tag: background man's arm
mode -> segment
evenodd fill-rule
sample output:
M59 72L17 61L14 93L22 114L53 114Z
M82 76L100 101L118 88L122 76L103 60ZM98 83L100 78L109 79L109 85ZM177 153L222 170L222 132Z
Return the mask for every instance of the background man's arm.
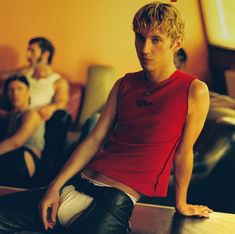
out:
M66 109L69 98L69 89L68 82L64 79L61 78L56 81L55 82L54 86L55 92L52 103L49 104L44 106L39 109L39 114L41 115L42 119L46 120L50 119L54 112L59 109Z
M56 105L58 109L66 109L69 98L69 90L68 83L65 79L61 78L55 82L55 94L53 98L53 104L55 104Z
M200 133L202 129L208 112L209 106L209 98L208 89L205 83L198 80L194 80L190 87L188 101L188 112L183 132L181 141L176 151L174 162L174 176L175 186L176 206L176 210L181 214L187 216L191 216L208 217L212 210L206 206L192 205L187 203L187 192L192 172L193 166L193 146Z
M0 155L1 155L10 151L20 148L24 143L28 141L35 131L41 121L41 119L37 111L33 110L31 110L25 114L22 125L20 127L14 135L1 142L0 143Z

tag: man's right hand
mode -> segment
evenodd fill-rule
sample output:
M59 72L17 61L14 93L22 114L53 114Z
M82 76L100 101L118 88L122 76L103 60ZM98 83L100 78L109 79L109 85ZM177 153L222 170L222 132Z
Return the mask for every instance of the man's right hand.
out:
M42 200L39 205L40 212L42 220L45 230L49 229L47 228L53 229L56 223L56 219L59 205L59 198L60 200L59 190L55 189L53 189L49 187Z

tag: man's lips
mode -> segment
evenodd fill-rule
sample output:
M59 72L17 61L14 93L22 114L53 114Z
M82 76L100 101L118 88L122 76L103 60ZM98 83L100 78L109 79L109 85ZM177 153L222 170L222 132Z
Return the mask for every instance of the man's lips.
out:
M145 63L149 63L153 61L151 58L142 57L141 60L141 61Z

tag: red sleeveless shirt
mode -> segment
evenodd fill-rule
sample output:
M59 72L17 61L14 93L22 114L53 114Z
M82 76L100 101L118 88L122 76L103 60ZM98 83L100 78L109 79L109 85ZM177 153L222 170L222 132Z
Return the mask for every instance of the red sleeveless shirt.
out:
M177 69L169 78L159 83L153 83L148 81L145 77L145 71L127 74L120 81L117 99L117 126L112 133L111 138L106 147L97 154L88 166L89 169L93 170L127 185L142 194L150 196L166 196L172 161L178 144L180 140L183 128L186 120L188 104L188 94L190 85L194 77Z

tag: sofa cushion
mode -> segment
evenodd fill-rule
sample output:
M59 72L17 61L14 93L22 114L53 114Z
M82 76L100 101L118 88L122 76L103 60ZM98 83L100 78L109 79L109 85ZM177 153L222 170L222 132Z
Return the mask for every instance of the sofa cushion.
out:
M76 130L80 130L83 125L89 117L90 117L94 114L101 111L105 103L109 93L113 85L117 79L115 75L115 70L113 67L100 65L93 65L88 68L88 77L85 90L84 99L81 112L80 114L78 123L76 127Z
M83 85L79 83L75 83L69 82L69 99L67 107L68 112L72 115L71 116L72 127L76 125L78 120L79 115L82 103L84 94L84 85Z

